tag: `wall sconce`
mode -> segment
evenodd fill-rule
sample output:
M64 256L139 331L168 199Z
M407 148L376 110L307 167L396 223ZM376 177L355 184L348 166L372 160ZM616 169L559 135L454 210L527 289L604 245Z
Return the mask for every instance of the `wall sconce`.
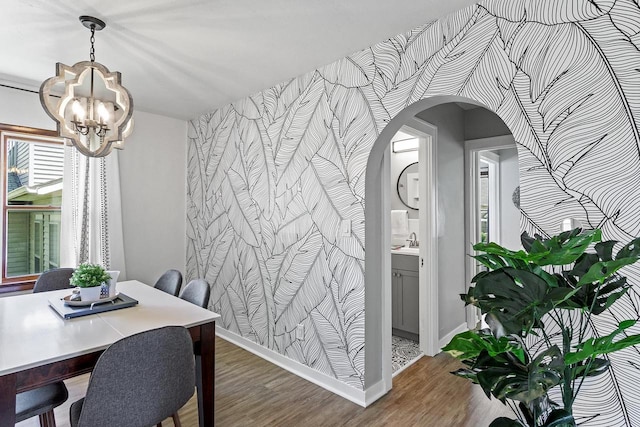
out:
M392 151L395 153L417 151L419 147L419 138L412 138L408 139L392 141Z
M130 135L133 125L132 117L133 109L133 101L128 91L121 84L121 76L119 72L111 72L102 64L95 62L95 32L103 29L106 25L102 20L89 16L80 16L81 23L91 31L90 61L79 62L70 67L61 63L56 63L56 76L43 81L39 91L41 104L49 116L56 122L59 135L65 138L83 154L89 157L102 157L108 155L114 147L122 150L124 143L124 138Z

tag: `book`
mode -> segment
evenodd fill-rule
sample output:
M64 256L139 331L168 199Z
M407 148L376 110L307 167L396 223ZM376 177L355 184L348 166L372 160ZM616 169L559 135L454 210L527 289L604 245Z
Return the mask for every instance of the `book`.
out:
M67 319L104 312L130 307L138 304L138 301L120 292L117 297L111 301L100 303L95 303L84 306L72 306L65 304L64 298L53 298L49 299L49 304L62 318Z

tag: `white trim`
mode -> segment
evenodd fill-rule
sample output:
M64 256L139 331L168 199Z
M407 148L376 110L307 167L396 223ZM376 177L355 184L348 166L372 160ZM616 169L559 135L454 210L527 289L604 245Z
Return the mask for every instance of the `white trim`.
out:
M439 347L440 349L448 344L454 336L458 334L466 331L469 330L467 323L466 322L461 324L453 330L447 334L439 340Z
M480 151L499 149L512 148L516 145L513 135L484 138L471 140L466 140L464 145L465 151L464 160L465 180L464 184L465 200L465 249L469 255L473 252L472 247L474 243L479 241L480 234L477 225L477 219L479 214L477 198L479 182L476 178L479 172L478 168L479 156ZM465 292L467 292L471 284L471 280L475 274L475 259L467 255L465 266ZM469 329L474 328L479 320L479 312L473 305L467 305L466 312L467 325Z
M383 380L366 390L360 390L350 386L339 380L284 356L276 352L239 335L224 329L219 326L216 329L216 335L221 338L250 352L286 370L352 402L364 407L372 403L386 393L383 382Z
M364 405L358 402L352 400L353 402L358 404L364 407L367 407L386 394L389 390L385 381L384 380L380 380L364 391Z
M489 222L487 226L489 241L495 242L502 245L500 227L501 220L500 215L501 215L500 179L500 160L499 155L489 151L482 151L476 153L478 157L478 162L486 164L488 168L489 214ZM474 178L477 179L477 174Z
M383 285L381 290L382 308L381 316L382 318L382 329L381 340L382 348L380 352L382 367L382 376L381 381L384 385L385 393L391 390L393 370L392 361L392 276L391 252L387 249L391 248L391 224L390 213L391 207L390 182L391 168L390 153L388 148L383 155L382 165L381 166L382 182L387 183L380 192L381 201L385 215L382 215L382 230L388 231L382 233L381 239L382 265L383 274L381 280Z
M414 117L401 128L404 132L416 135L420 138L419 158L420 180L420 209L419 284L419 346L421 351L428 356L433 356L439 352L438 341L439 320L438 289L438 238L437 205L438 198L437 185L438 170L437 165L437 127Z

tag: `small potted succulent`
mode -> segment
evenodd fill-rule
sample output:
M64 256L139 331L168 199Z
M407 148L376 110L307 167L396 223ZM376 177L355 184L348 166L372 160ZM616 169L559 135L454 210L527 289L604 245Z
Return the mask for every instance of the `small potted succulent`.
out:
M101 297L101 290L104 283L110 283L111 277L102 266L96 264L82 263L76 269L73 273L70 280L71 285L79 288L80 292L80 297L82 301L98 301Z

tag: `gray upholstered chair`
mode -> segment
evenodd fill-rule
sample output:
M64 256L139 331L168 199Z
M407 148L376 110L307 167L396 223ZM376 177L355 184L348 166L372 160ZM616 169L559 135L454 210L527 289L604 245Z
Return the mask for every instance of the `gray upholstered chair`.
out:
M195 370L191 336L185 327L169 326L125 337L111 345L99 358L91 375L85 398L73 403L70 409L71 427L105 427L109 426L148 427L156 424L175 413L190 399L194 392L195 382Z
M74 268L55 268L41 273L34 286L33 291L34 293L51 291L65 289L71 289L70 279L74 271Z
M179 294L182 283L182 275L180 271L174 269L170 269L161 275L159 279L155 283L154 287L174 296L178 296Z
M39 416L40 427L56 427L54 409L65 402L68 398L68 390L62 381L17 394L16 397L16 422L20 422L35 416Z
M194 304L203 308L207 308L209 300L210 294L210 288L209 284L206 280L202 279L194 279L189 282L182 291L179 297Z
M68 398L68 390L63 382L61 381L55 383L17 394L16 397L16 421L19 422L38 415L41 427L55 427L55 422L54 409L64 403ZM37 280L33 289L34 293L51 291L65 289L71 289L69 280L74 270L73 268L56 268L42 273Z
M180 295L180 298L206 309L208 306L210 295L210 284L204 279L194 279L189 282L182 291ZM199 343L194 346L194 350L196 367L196 378L198 391L202 390L201 377L201 360ZM180 424L179 418L176 412L173 416L174 425L179 426ZM202 407L202 396L199 391L197 398L199 407Z

